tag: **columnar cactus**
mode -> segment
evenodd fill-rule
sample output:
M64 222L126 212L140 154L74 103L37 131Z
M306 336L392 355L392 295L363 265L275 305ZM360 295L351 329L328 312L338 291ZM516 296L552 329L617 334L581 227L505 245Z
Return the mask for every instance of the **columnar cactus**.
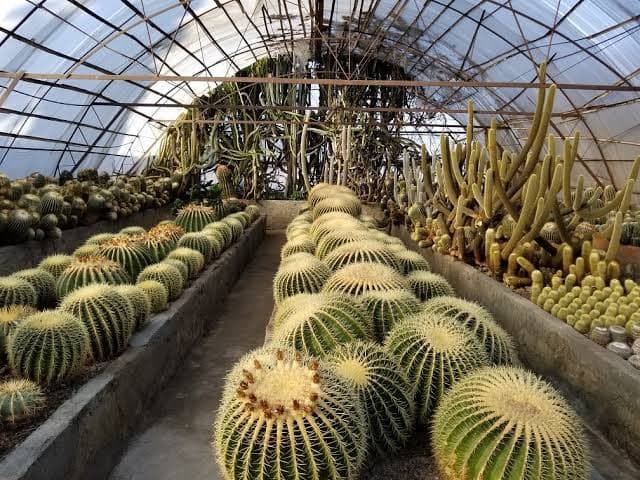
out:
M354 217L358 217L361 212L361 204L357 197L350 195L343 195L339 194L319 201L313 208L313 218L316 219L327 213L334 212L341 212L346 213Z
M317 294L313 295L298 295L294 297L295 305L289 304L291 311L273 332L272 340L275 344L290 347L313 356L324 356L335 349L338 345L360 339L367 339L372 338L372 331L370 323L362 306L349 297L336 294Z
M38 267L47 271L53 275L57 279L67 267L71 265L75 260L74 256L58 254L47 257L41 261Z
M233 243L234 237L232 229L230 225L220 221L207 224L203 229L203 233L207 233L209 231L217 232L221 234L224 239L224 248L228 247Z
M152 313L157 313L167 309L168 295L168 290L163 284L155 280L146 280L137 283L137 286L145 292L150 301Z
M57 310L51 310L33 314L21 322L10 337L7 348L10 367L15 375L27 378L41 384L50 384L62 382L72 377L81 371L88 357L90 350L89 335L83 323L71 314Z
M40 387L32 381L24 379L13 379L0 382L0 424L7 422L14 424L20 421L33 417L44 407L46 398Z
M11 305L25 305L33 307L37 307L38 301L38 296L36 291L32 285L24 279L13 276L6 277L0 277L0 307L5 307Z
M330 274L330 270L322 261L307 253L297 253L287 257L276 273L273 283L273 294L276 304L281 302L287 297L302 293L315 293L320 292L324 285Z
M85 244L92 245L101 245L107 241L117 237L117 234L111 233L102 233L94 235L85 241Z
M141 283L147 281L156 281L162 284L167 289L169 301L174 301L181 295L184 287L184 281L182 275L176 266L166 263L160 263L156 264L153 264L145 268L139 275L136 282Z
M10 306L0 308L0 358L4 357L6 350L6 346L9 335L13 332L20 322L32 314L36 313L36 309L26 305L8 305Z
M446 390L467 374L480 367L489 365L489 360L482 346L469 330L442 316L431 316L425 311L395 325L386 339L385 346L392 356L398 361L414 389L419 423L423 426L428 425L433 412Z
M127 283L131 280L125 270L117 263L100 256L90 256L86 257L77 258L70 266L66 268L56 281L56 291L59 299L61 299L70 292L78 288L95 283L106 283L112 285L117 285Z
M172 267L176 268L182 277L182 283L183 289L187 287L190 279L189 276L189 269L187 265L183 261L173 258L168 258L164 260L159 264L174 266ZM182 293L182 290L179 292Z
M240 221L235 218L232 218L228 216L221 220L221 223L227 224L231 228L232 236L234 242L238 240L242 234L244 230Z
M192 232L184 235L181 238L178 242L177 247L186 247L200 252L204 256L205 263L209 263L213 257L213 243L204 232Z
M457 480L463 478L471 480L490 479L533 479L546 478L576 480L587 480L590 476L588 445L580 420L569 405L553 387L532 373L519 368L502 366L477 370L455 384L442 400L434 418L432 433L432 441L436 462L444 480Z
M511 336L501 327L496 323L490 313L483 307L473 302L450 296L440 296L427 301L424 305L424 309L434 315L443 315L456 321L472 332L484 347L491 361L495 364L513 364L518 362L516 350Z
M303 252L311 254L315 254L315 245L309 236L305 234L306 235L300 235L292 239L287 241L282 248L280 255L282 259L296 253L300 253Z
M404 289L409 286L403 276L396 270L392 268L381 264L371 263L353 263L342 268L333 273L326 282L324 290L330 292L334 292L353 295L362 295L372 291L380 291L387 290Z
M371 291L365 294L360 297L363 305L368 312L368 316L372 319L375 337L380 341L384 340L388 332L398 323L409 317L418 313L422 308L421 304L411 292L405 289L394 289L390 290Z
M115 286L116 291L129 301L130 305L132 306L133 318L133 330L141 330L148 322L151 314L151 301L145 291L137 285L127 284Z
M395 252L395 257L399 265L401 272L406 275L416 270L430 271L430 266L427 260L420 254L411 250L405 249Z
M340 376L346 379L357 393L363 405L367 417L370 442L372 449L381 454L395 452L408 442L415 423L415 407L412 388L396 362L383 347L371 342L358 341L339 346L327 359L327 363Z
M205 263L204 256L199 252L190 248L180 247L172 251L167 257L167 259L181 260L187 267L188 271L188 275L190 279L195 279L203 268Z
M21 270L12 275L26 281L35 289L37 296L37 303L38 307L43 309L49 307L55 306L57 299L55 288L56 281L54 276L46 270L39 268L33 268L29 269Z
M385 245L379 241L367 239L367 240L346 243L336 248L322 259L334 272L347 265L355 263L378 263L398 270L398 265L392 251ZM331 235L327 235L323 241L329 239Z
M231 169L227 166L220 163L216 168L215 172L218 179L222 194L222 198L225 199L236 197L236 193L235 188L233 182L233 173Z
M366 456L367 435L366 422L362 404L348 382L319 362L289 350L260 349L245 356L234 368L227 379L214 427L214 448L218 463L226 478L289 480L308 480L317 479L346 480L356 478Z
M112 358L120 353L127 347L129 339L133 332L135 324L134 310L129 300L113 286L105 284L93 284L75 290L65 297L60 306L61 311L69 313L78 319L84 324L89 335L91 357L96 361L100 362Z
M104 257L120 264L127 273L131 279L135 279L142 270L147 266L152 263L151 255L148 249L140 242L130 236L124 235L119 235L101 244L99 254Z
M189 204L179 211L175 221L175 223L181 227L187 232L196 232L202 230L206 225L215 221L216 217L214 209L208 206L193 204Z
M440 296L453 296L455 293L453 289L446 279L440 275L424 270L415 270L406 275L411 289L413 291L417 298L424 302L432 298Z

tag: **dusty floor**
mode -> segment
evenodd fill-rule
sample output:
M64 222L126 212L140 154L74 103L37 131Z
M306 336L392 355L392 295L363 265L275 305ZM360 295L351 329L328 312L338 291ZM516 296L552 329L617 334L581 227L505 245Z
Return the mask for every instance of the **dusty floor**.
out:
M111 480L220 480L222 477L214 461L210 446L211 426L227 370L247 351L264 343L265 329L273 308L271 282L279 262L279 252L284 240L284 234L270 232L222 307L220 320L192 351L181 370L157 399L141 423L137 434L130 442L120 462L111 475ZM439 480L432 461L427 453L426 432L418 432L407 449L390 459L374 460L363 472L361 480ZM600 444L599 439L592 437L595 469L592 480L637 480L640 476L609 447Z

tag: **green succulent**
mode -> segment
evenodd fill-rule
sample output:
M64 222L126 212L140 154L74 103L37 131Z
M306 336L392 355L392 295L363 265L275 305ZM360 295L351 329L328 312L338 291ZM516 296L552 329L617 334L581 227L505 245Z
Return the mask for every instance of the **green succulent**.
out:
M45 405L46 398L40 387L32 381L24 379L13 379L0 382L0 424L7 423L14 423L34 417Z
M56 280L54 276L46 270L39 268L32 268L18 271L14 273L13 276L26 281L35 289L37 296L37 306L42 309L54 306L57 302L57 297L55 288Z
M209 263L213 257L213 243L204 232L191 232L182 236L177 245L177 247L186 247L200 252L204 256L205 263Z
M350 195L338 194L319 201L313 208L313 218L316 219L327 213L334 212L341 212L346 213L354 217L358 217L361 212L361 204L357 197Z
M155 263L164 260L169 253L177 247L177 241L170 236L166 235L154 234L150 232L149 233L141 237L140 241L144 246L149 254L150 262Z
M282 248L280 255L282 259L296 253L308 253L313 255L315 252L315 245L308 235L300 235L286 242Z
M330 274L329 268L321 261L312 255L307 253L296 253L285 258L275 275L273 283L273 293L276 304L281 302L287 297L302 293L319 293Z
M27 305L35 308L38 304L38 294L34 287L27 280L14 276L9 276L5 277L0 277L0 307L4 307L12 305Z
M430 265L424 257L418 253L407 249L395 252L395 257L398 263L401 272L406 275L416 270L430 271Z
M3 358L6 352L7 341L9 336L19 324L23 320L37 311L35 308L25 305L11 305L0 308L0 358Z
M128 300L133 310L133 330L140 330L147 324L151 315L151 301L146 292L137 285L129 284L125 284L114 287L118 293Z
M411 290L413 291L417 298L424 302L430 299L440 296L453 296L455 293L453 289L446 279L440 275L424 270L414 270L406 276Z
M99 255L100 255L121 265L131 279L135 279L142 270L147 266L152 263L151 255L148 249L140 242L131 236L123 235L119 235L105 242L100 245Z
M99 256L99 252L102 246L95 244L84 244L75 249L72 255L76 257Z
M33 219L31 214L27 211L22 209L13 209L8 214L6 228L6 237L9 243L18 243L26 240L31 237Z
M217 221L206 225L203 229L203 233L212 232L217 232L223 237L224 241L224 248L228 247L233 243L234 239L234 235L231 227L229 224L219 221Z
M157 313L167 309L168 297L168 290L161 282L154 280L146 280L137 283L137 286L145 292L150 301L152 313Z
M392 289L390 290L376 290L368 292L360 297L363 305L367 311L369 318L372 319L375 337L380 341L384 340L388 332L398 323L411 316L420 312L422 308L421 304L411 292L405 289Z
M250 223L252 223L260 217L260 208L255 205L249 205L245 208L244 212L248 214L250 219Z
M50 214L58 214L62 213L63 206L64 202L64 197L59 193L54 191L50 191L41 196L41 211L43 215Z
M428 312L424 311L394 326L388 334L385 345L390 354L397 360L413 387L420 426L427 426L434 411L445 391L466 375L483 366L489 365L489 360L483 348L474 335L462 326L443 316L431 316Z
M225 224L226 224L231 228L233 240L234 242L238 240L242 234L244 230L242 224L238 219L227 216L220 221Z
M324 259L328 255L341 246L350 243L355 243L359 244L371 239L370 233L365 230L354 230L343 228L328 232L317 244L316 254L320 259Z
M208 230L204 228L201 233L207 237L211 241L212 249L212 259L215 259L219 257L225 249L226 244L226 240L220 231L217 231L212 229Z
M532 373L519 368L502 366L485 368L475 371L456 383L442 400L434 418L432 433L432 443L436 461L443 480L457 480L463 478L471 480L491 479L502 480L543 479L586 480L590 478L588 443L579 418L569 405L553 387Z
M340 376L346 379L357 393L364 407L368 423L370 446L379 454L386 454L398 451L409 439L415 423L415 407L412 388L396 362L383 347L371 342L358 341L339 346L327 359L328 365Z
M175 221L175 223L181 227L187 232L197 232L202 230L206 225L216 221L216 216L213 208L207 206L194 204L189 204L179 211Z
M398 270L398 265L395 259L393 252L385 245L375 240L367 240L346 243L336 248L323 259L326 264L334 271L335 271L347 265L355 263L378 263ZM324 239L329 239L329 235Z
M104 361L119 354L127 347L129 339L133 332L135 324L134 311L130 301L113 286L105 284L92 284L75 290L65 297L60 306L61 311L69 313L81 321L85 326L90 338L91 356L96 362Z
M363 406L348 382L316 360L310 359L290 350L261 349L250 353L239 361L227 378L215 423L213 444L217 460L225 478L296 480L326 479L345 480L356 478L366 457L367 431Z
M37 313L26 318L18 325L9 339L7 351L10 365L14 375L30 379L40 384L50 384L63 382L79 373L87 360L90 349L89 335L83 323L71 314L56 309Z
M195 279L203 268L205 263L204 256L198 251L183 246L172 251L167 257L167 259L173 259L182 261L188 267L188 275L190 279Z
M119 232L120 235L128 235L135 236L142 235L146 233L146 231L143 227L137 226L131 226L121 229Z
M78 257L71 265L66 268L58 278L56 282L56 290L59 300L75 289L94 283L106 283L112 285L116 285L129 283L130 279L125 270L117 263L100 256Z
M139 275L137 279L138 284L147 281L156 281L163 285L167 290L169 301L174 301L182 294L184 287L184 279L179 269L175 266L168 263L157 263L146 267ZM180 262L183 266L185 265L181 262Z
M58 254L47 257L41 261L38 267L47 271L53 275L57 279L67 267L71 265L75 261L75 257L68 255Z
M396 270L392 268L381 264L373 263L353 263L342 268L333 273L326 282L324 289L325 291L353 295L362 295L372 291L404 289L409 286L403 276Z
M250 224L250 219L249 215L244 213L245 212L237 212L229 215L229 218L232 218L236 219L241 222L243 229L246 229Z
M85 245L101 245L104 243L117 237L117 234L111 233L102 233L94 235L85 241Z
M168 258L158 263L165 265L170 265L177 269L182 278L182 285L183 289L188 287L189 281L189 269L187 265L183 261L175 259ZM182 288L179 292L182 293Z

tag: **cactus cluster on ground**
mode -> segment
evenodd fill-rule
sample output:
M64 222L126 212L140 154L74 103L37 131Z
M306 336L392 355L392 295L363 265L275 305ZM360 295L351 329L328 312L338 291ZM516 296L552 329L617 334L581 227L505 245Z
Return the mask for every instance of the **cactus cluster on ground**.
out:
M308 203L286 229L287 242L282 249L280 266L273 281L275 306L265 347L250 353L239 362L228 377L214 428L214 451L226 479L356 478L366 452L384 456L395 452L406 443L417 426L430 428L442 409L448 418L464 420L466 414L456 401L447 402L457 385L489 368L513 368L519 361L512 339L482 306L457 298L447 279L429 271L429 265L420 254L409 251L399 240L378 229L378 222L364 214L355 194L343 186L320 184L310 190ZM541 461L533 467L539 471L576 472L577 480L586 457L582 453L572 466L554 464L572 453L545 437L538 453L533 444L526 454ZM463 478L470 470L452 470L449 463L463 467L472 460L478 468L481 452L470 459L467 450L448 440L437 445L447 451L437 459L443 478ZM561 410L535 419L539 429L553 429L556 421L563 422L569 432L576 436L575 445L586 448L580 424L568 408L564 417ZM509 442L527 428L523 426L504 434L507 441L491 446L496 459L519 455ZM334 397L334 381L339 381L351 396L349 407L363 410L358 416L355 411L346 416L343 396ZM509 416L519 406L505 401L487 421ZM546 383L533 403L561 398ZM485 386L487 394L499 398L503 384ZM503 427L487 429L487 444ZM483 433L471 425L469 433L484 441ZM467 478L483 478L481 469ZM497 475L490 478L521 478ZM515 458L507 467L515 469Z

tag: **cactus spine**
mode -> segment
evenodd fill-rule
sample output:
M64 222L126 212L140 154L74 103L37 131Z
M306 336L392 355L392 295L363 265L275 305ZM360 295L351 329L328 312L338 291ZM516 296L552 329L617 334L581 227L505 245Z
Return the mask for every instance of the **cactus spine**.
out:
M12 305L24 305L33 307L37 307L38 301L38 296L36 291L32 285L27 281L21 278L14 276L9 276L7 277L0 277L0 307L6 307Z
M168 254L167 259L179 260L185 264L188 270L188 277L191 279L195 279L203 268L205 263L203 255L199 251L184 247L179 247Z
M35 313L37 311L32 307L24 305L11 305L9 306L0 308L0 358L3 358L6 351L6 347L8 338L22 320Z
M38 411L44 407L46 398L39 386L30 380L20 379L14 379L0 382L0 424L7 422L14 424L18 422L34 416Z
M208 224L202 229L203 233L206 233L210 231L219 233L224 239L224 247L223 249L228 247L232 244L234 239L234 235L231 226L228 224L220 221L216 221Z
M209 263L213 257L213 242L209 239L205 233L197 232L184 234L178 242L177 247L186 247L198 251L203 255L205 263Z
M150 301L151 309L151 313L157 313L167 309L168 295L168 290L163 284L155 280L145 280L137 283L137 286L145 292Z
M394 254L388 246L376 240L362 240L364 241L351 242L341 245L324 258L324 262L334 271L335 271L347 265L355 263L378 263L398 270L398 265Z
M403 289L408 287L406 280L398 271L390 267L384 265L373 263L354 263L344 267L332 274L327 281L324 287L325 291L353 295L362 295L374 291Z
M100 256L91 256L85 257L77 258L70 266L66 268L56 281L56 291L59 299L61 299L70 292L78 288L95 283L106 283L112 285L124 284L129 282L129 276L119 264Z
M181 227L187 232L196 232L202 230L206 225L215 221L217 219L213 208L206 206L193 204L189 204L179 211L175 221L176 224Z
M100 255L121 265L131 279L136 279L140 271L152 262L151 255L147 248L134 237L123 235L119 235L101 244L99 252Z
M67 255L60 255L54 255L47 257L41 261L38 267L47 271L53 275L57 279L62 273L75 259L73 256Z
M33 268L31 269L27 269L16 272L13 276L26 281L35 289L37 296L37 301L38 307L42 309L54 306L57 301L55 286L56 281L53 275L45 270L40 268Z
M228 225L230 227L232 234L232 241L238 240L242 234L244 230L242 224L237 218L226 217L221 220L221 223Z
M285 243L281 250L280 255L282 259L296 253L308 253L313 255L315 252L315 245L311 239L307 234L303 234L289 240Z
M114 287L118 293L128 300L132 308L133 318L133 330L139 330L143 328L149 320L151 313L151 301L145 291L137 285L125 284Z
M137 283L141 283L150 280L159 282L167 289L169 301L175 301L181 294L184 287L184 283L182 275L176 266L166 263L160 263L156 264L153 264L145 268L140 274L137 279Z
M407 249L396 252L395 255L396 259L399 265L400 272L406 275L416 270L430 271L430 266L427 260L423 256L416 252Z

